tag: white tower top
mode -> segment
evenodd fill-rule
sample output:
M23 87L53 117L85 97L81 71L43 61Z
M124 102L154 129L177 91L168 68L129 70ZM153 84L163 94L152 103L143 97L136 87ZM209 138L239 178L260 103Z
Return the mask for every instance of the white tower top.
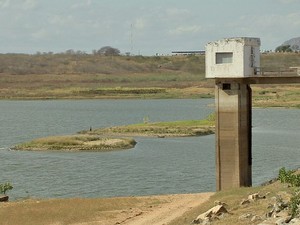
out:
M260 63L260 38L240 37L237 38L228 38L208 43L206 46L206 78L226 78L249 77L257 75L259 73Z

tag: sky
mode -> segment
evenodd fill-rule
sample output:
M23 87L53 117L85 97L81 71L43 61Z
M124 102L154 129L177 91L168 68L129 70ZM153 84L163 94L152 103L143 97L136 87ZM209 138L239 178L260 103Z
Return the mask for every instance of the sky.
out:
M0 53L25 53L34 54L38 52L52 52L57 53L64 52L70 49L90 53L94 50L98 50L102 47L109 46L119 49L123 55L128 52L135 55L151 55L160 54L167 55L174 51L203 50L208 42L231 37L260 37L262 42L261 50L273 50L284 42L292 38L300 37L300 0L0 0Z

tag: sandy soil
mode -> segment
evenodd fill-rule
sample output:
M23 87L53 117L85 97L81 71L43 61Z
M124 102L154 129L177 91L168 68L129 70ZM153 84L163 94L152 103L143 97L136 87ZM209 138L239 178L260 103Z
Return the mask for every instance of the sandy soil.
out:
M172 221L177 218L181 216L186 212L202 204L208 200L214 193L201 193L197 194L179 194L159 196L155 196L155 198L163 203L155 206L135 208L128 211L121 211L118 216L111 220L102 221L99 217L99 221L95 221L77 224L72 224L75 225L119 225L117 224L126 225L168 225ZM148 198L153 198L154 196L150 197Z
M187 211L198 206L208 200L212 193L203 193L199 194L195 194L177 195L172 196L172 201L159 207L159 208L142 214L122 223L122 224L127 225L166 225L175 219L183 215Z

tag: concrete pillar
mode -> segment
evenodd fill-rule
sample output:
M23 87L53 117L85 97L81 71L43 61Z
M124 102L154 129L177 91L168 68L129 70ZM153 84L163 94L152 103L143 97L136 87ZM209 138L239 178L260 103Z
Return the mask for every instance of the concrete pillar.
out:
M252 186L252 155L251 144L252 140L251 133L251 114L252 110L251 101L251 89L249 85L240 83L226 79L224 82L219 80L215 87L216 115L216 183L217 190L224 190L236 187L247 186Z

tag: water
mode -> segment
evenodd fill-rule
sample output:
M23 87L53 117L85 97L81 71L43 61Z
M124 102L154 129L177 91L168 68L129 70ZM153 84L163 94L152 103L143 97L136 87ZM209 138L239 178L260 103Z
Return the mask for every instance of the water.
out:
M144 195L178 193L190 193L215 190L215 156L214 135L200 137L178 138L136 138L138 143L134 149L128 150L101 153L97 152L80 152L76 153L56 152L31 152L9 151L9 147L21 142L44 136L64 134L71 134L84 129L94 128L142 122L145 117L153 121L162 121L200 119L204 118L214 111L212 98L204 100L96 100L72 101L68 100L48 101L0 101L0 172L0 182L11 181L15 188L9 193L13 200L26 197L51 198L80 197L98 197ZM276 176L280 167L293 168L299 167L300 123L298 109L253 109L253 184L257 185Z

